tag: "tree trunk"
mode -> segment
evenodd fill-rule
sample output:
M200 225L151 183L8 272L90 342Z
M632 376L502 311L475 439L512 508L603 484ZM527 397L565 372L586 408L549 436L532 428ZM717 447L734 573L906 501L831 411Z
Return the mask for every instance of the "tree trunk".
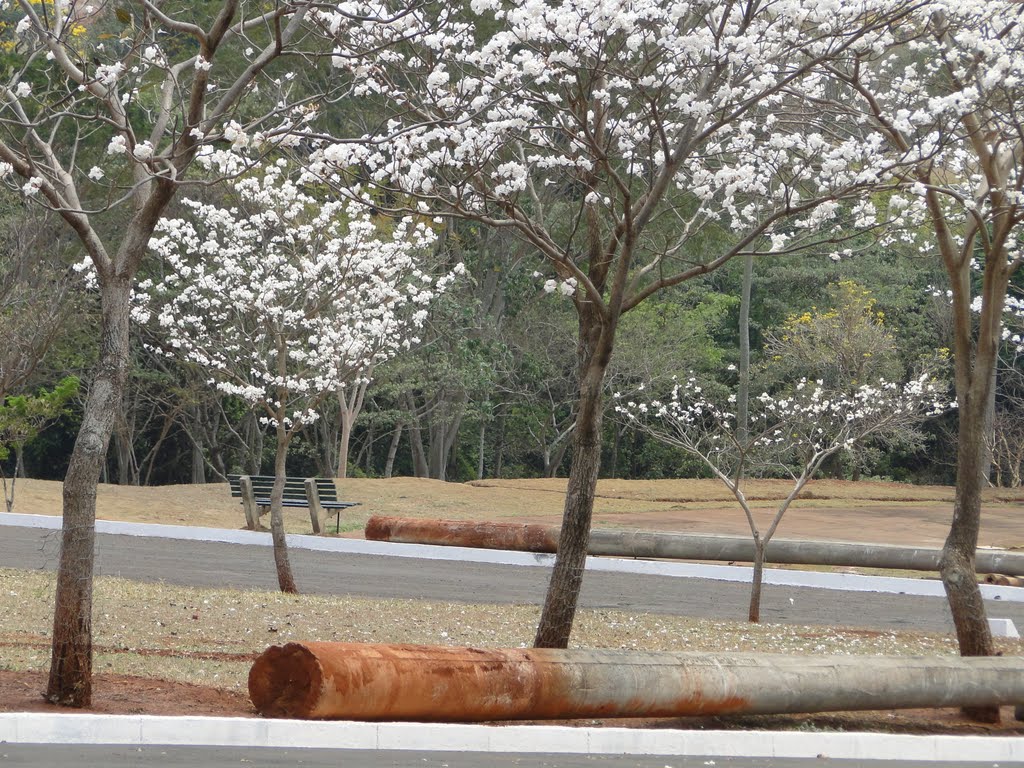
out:
M988 394L986 398L982 432L983 437L981 462L979 468L979 479L983 488L991 485L991 477L994 460L996 391L998 376L998 366L993 365L990 375L990 385Z
M24 443L18 443L14 446L15 456L15 466L13 476L15 478L26 479L26 473L24 461Z
M994 650L983 603L975 575L975 554L980 526L981 480L979 465L982 461L981 443L983 439L984 405L978 407L969 402L960 412L957 482L952 524L944 545L940 565L940 571L953 616L961 654L965 656L992 655Z
M623 435L626 429L626 425L617 425L614 432L614 436L611 454L611 465L610 478L619 478L619 457Z
M431 411L431 421L428 431L428 454L427 477L444 481L448 478L450 468L454 467L455 449L469 394L463 391L452 398L447 398L445 392L438 395L435 406Z
M595 491L600 468L603 409L603 384L612 349L614 321L607 327L593 309L581 307L578 353L580 357L580 397L576 428L573 438L573 453L557 553L534 644L538 648L564 648L568 646L582 582L589 540Z
M365 444L359 454L364 457L363 466L364 473L368 476L373 476L373 471L374 447L376 439L374 425L371 423L367 428L366 433Z
M975 556L979 534L983 483L982 470L985 460L985 430L989 388L993 380L989 370L996 363L995 348L999 334L995 331L984 335L989 341L983 342L980 335L972 360L970 344L962 341L956 347L958 414L959 418L956 490L951 527L943 547L939 568L954 624L961 656L979 656L994 655L995 651L983 601L977 581ZM999 722L998 708L966 711L972 718L985 722ZM1001 317L1002 303L985 302L979 322L983 325L993 325L992 319L985 314L998 313L995 317Z
M121 485L139 486L139 473L132 443L131 431L125 419L120 417L120 425L115 429L114 436L115 450L118 470L117 483Z
M748 622L759 623L759 617L763 577L763 569L765 558L766 543L760 536L754 535L754 554L750 600L748 615Z
M482 480L484 477L485 464L484 460L486 433L486 423L482 414L480 418L478 445L478 455L477 480Z
M63 485L63 515L61 551L57 579L50 668L46 699L50 702L72 707L89 707L92 699L92 606L97 482L104 464L117 413L122 402L129 361L129 317L131 280L125 276L108 280L101 287L102 322L100 359L86 401L82 420Z
M17 479L17 474L12 476L10 484L8 484L6 476L0 466L0 486L2 486L6 512L11 513L13 512L15 497L15 487Z
M337 400L339 408L340 434L338 445L338 453L336 478L347 478L347 467L352 430L355 422L362 410L366 391L370 382L369 375L373 372L371 367L365 373L366 378L352 386L337 391Z
M209 409L203 409L202 413L206 417L202 428L208 427L208 436L206 441L210 459L210 465L221 482L226 481L227 470L218 433L221 410L214 409L211 417Z
M976 577L975 555L980 527L982 443L984 439L984 404L976 408L970 403L960 413L957 477L953 519L940 560L940 573L953 619L961 656L987 656L995 653L985 608ZM998 708L964 710L966 714L981 722L999 722Z
M427 432L427 477L443 481L446 480L447 455L445 449L446 426L444 422L443 408L439 407L434 410Z
M750 309L753 263L753 255L744 256L739 321L739 378L737 392L737 440L743 445L747 443L750 372Z
M429 477L428 466L422 440L422 432L416 406L415 398L412 393L406 393L406 407L409 413L409 438L414 477Z
M392 435L385 464L384 473L384 478L389 479L392 477L394 464L404 427L403 422L398 422L395 426Z
M271 494L271 507L270 511L273 552L280 590L286 593L298 593L290 565L283 521L283 495L286 473L286 459L290 437L281 422L283 414L279 413L276 431L277 443L274 472L275 480ZM279 400L283 402L285 397L281 396Z
M554 478L558 476L558 471L562 464L564 458L569 446L567 439L552 450L545 449L545 477L550 478Z
M340 435L338 445L338 458L335 476L339 479L343 479L347 477L347 471L349 450L351 438L352 421L347 414L346 410L343 406L340 410Z
M500 479L502 475L503 466L506 418L504 410L498 418L494 468L492 473L494 478Z
M206 484L205 462L202 431L199 425L200 415L200 409L197 407L192 409L192 416L197 425L196 432L196 437L192 441L192 465L191 480L192 484Z
M309 435L311 442L315 442L315 450L316 474L323 477L334 476L337 470L338 463L336 451L339 438L338 418L334 418L329 405L325 402L320 408L319 418L311 425L306 426L304 432Z
M260 475L262 468L262 459L264 440L263 429L255 412L250 410L246 419L246 442L247 454L245 458L246 473L252 475Z

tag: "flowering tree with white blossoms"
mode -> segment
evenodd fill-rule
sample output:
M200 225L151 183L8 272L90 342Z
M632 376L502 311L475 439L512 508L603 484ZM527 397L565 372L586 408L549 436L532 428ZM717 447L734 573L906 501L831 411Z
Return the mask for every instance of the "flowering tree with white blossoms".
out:
M999 404L993 403L993 424L989 434L993 473L993 480L999 487L1020 487L1024 482L1024 398L1024 374L1021 369L1022 356L1024 352L1024 300L1009 294L1005 303L1003 319L1003 342L1000 358L997 363L999 385ZM980 303L976 296L975 305L980 311Z
M314 2L303 0L268 5L247 0L221 0L211 3L95 0L89 3L72 0L14 0L13 7L22 17L14 27L15 45L5 54L6 76L0 83L0 177L27 197L55 211L74 232L95 271L102 310L101 355L89 385L83 420L64 482L64 517L47 698L52 702L81 707L90 704L92 660L92 598L96 488L128 371L130 295L134 281L156 223L183 183L196 156L214 145L285 141L292 128L317 109L315 95L294 89L281 62L299 54L321 55L323 45L305 34Z
M345 386L367 381L374 367L417 341L414 333L424 324L431 301L450 285L462 268L435 279L420 268L423 253L436 239L425 221L408 218L394 222L389 232L371 218L367 205L345 200L319 201L287 174L284 160L232 183L239 202L231 209L185 200L191 217L161 220L150 246L162 258L166 271L160 283L143 285L150 297L138 314L154 316L169 352L205 369L220 391L238 397L255 407L276 434L275 481L271 495L271 529L280 590L297 591L287 557L282 509L287 451L294 434L316 419L319 404Z
M899 28L888 47L855 52L831 66L839 86L830 109L845 110L849 120L872 126L894 157L917 156L907 179L907 193L893 198L889 205L908 224L901 234L911 240L916 233L923 252L939 256L949 278L954 324L953 353L959 414L956 497L951 528L943 549L941 572L962 655L992 655L994 648L974 570L980 522L987 419L1001 335L1002 312L1010 280L1024 259L1024 123L1019 106L1024 102L1024 6L1012 0L936 0L926 3ZM980 299L976 316L971 304Z
M779 396L764 392L750 402L747 426L739 425L735 412L736 395L730 396L728 405L717 403L693 378L674 386L667 400L622 402L617 394L616 410L657 440L679 448L700 459L731 492L745 514L754 543L752 584L748 620L758 622L765 550L789 507L829 457L867 441L904 441L915 436L922 421L947 409L948 405L942 396L946 388L926 372L904 385L883 381L861 385L849 391L827 388L820 382L801 380L791 392ZM752 475L777 475L782 472L793 480L792 488L779 504L763 534L742 488L746 478Z
M393 23L380 3L347 2L320 17L337 42L334 63L360 76L356 93L386 112L378 130L356 143L333 144L314 154L323 177L352 173L392 192L391 201L413 200L425 209L475 220L514 233L532 245L548 279L573 302L578 318L577 360L579 403L558 554L535 642L548 647L568 644L582 579L601 451L602 390L621 316L658 291L710 272L739 255L798 250L820 240L843 211L840 201L864 187L881 183L898 163L877 158L877 142L852 125L838 132L817 106L831 77L822 65L847 51L870 50L888 37L887 26L915 4L904 0L781 0L771 3L695 0L471 0L471 14L456 6L422 6ZM345 12L381 18L355 27L343 24ZM402 39L402 53L387 46ZM853 224L864 220L858 207Z

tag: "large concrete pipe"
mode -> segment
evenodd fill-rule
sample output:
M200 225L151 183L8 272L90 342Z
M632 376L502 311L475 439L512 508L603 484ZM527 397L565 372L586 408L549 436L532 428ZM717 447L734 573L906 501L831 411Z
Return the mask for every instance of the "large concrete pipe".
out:
M364 529L364 537L369 540L388 541L399 543L413 543L549 553L556 553L559 534L558 526L522 524L390 517L375 515L368 520Z
M364 534L367 539L388 541L552 553L556 551L559 531L557 526L419 519L373 516L367 523ZM588 554L623 557L752 562L753 544L751 537L705 534L693 534L597 529L591 532ZM912 547L831 541L803 541L773 538L767 546L766 559L769 563L861 567L931 571L937 571L941 550L936 548ZM981 549L976 552L976 568L978 572L1010 575L1024 574L1024 553Z
M654 653L586 650L498 649L313 642L271 646L255 662L249 674L249 694L259 713L269 717L370 720L465 721L718 715L728 713L769 714L926 707L981 707L1024 702L1024 657L825 657L752 654Z

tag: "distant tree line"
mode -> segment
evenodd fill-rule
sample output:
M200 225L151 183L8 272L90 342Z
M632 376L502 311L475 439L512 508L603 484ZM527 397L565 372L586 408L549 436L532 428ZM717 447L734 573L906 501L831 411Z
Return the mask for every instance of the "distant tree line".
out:
M427 320L420 344L376 368L351 435L347 473L354 477L419 476L458 481L494 478L565 476L571 458L576 402L573 319L567 301L533 276L523 243L499 239L472 225L447 227L433 258L441 265L464 261L470 274L462 289L442 298ZM949 305L928 289L942 278L932 270L907 271L897 247L877 246L847 260L774 257L772 269L757 271L750 318L754 378L764 387L778 389L800 376L827 377L843 365L852 379L868 371L898 379L908 377L916 361L949 346ZM273 431L243 399L217 391L197 367L160 354L160 329L150 322L133 328L131 369L103 473L104 482L133 485L220 482L229 473L268 473L274 463ZM668 293L627 317L608 383L609 394L633 391L641 382L653 387L692 374L730 386L736 378L740 269L737 265ZM35 276L24 273L25 263L40 268L33 250L19 262L17 247L6 248L4 311L12 318L32 316L31 332L47 336L28 374L12 382L11 395L52 388L67 375L81 376L87 389L91 344L99 323L95 297L70 268L73 253L52 266L57 293L34 292L31 306L12 294L32 291ZM832 461L822 470L826 476L849 479L874 478L916 483L950 483L954 480L956 413L925 426L925 445L867 447ZM705 477L708 470L685 455L662 445L615 414L611 405L604 426L602 477L647 479ZM1 463L6 474L62 480L81 417L80 398L31 439ZM997 401L999 415L993 433L995 485L1020 485L1024 463L1013 435L1024 423L1019 364L1012 344L1007 344ZM333 396L317 405L318 419L297 431L287 458L289 475L336 475L343 406ZM33 338L11 324L13 345L5 347L4 370L13 371ZM11 238L34 213L12 199L5 213Z

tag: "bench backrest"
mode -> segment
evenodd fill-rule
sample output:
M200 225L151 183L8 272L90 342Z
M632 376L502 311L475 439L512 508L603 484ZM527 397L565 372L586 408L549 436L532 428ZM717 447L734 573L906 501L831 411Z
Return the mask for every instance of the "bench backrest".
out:
M287 500L306 501L305 478L286 477L283 499ZM257 499L269 499L275 480L274 476L266 476L250 475L254 494ZM333 480L329 478L315 478L318 495L323 502L338 500L336 486ZM240 475L228 475L232 497L241 498Z

